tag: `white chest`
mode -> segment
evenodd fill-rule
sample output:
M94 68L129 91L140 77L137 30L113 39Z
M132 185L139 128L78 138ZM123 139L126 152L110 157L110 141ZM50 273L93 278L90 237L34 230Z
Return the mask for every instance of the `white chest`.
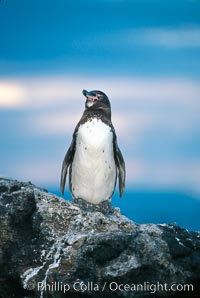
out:
M95 118L91 121L85 123L81 125L77 134L75 156L72 165L72 175L71 179L72 185L72 192L74 196L84 199L89 202L97 204L110 198L114 190L116 178L116 168L113 150L113 134L109 126L108 126L100 120Z
M102 148L111 146L113 141L113 135L111 131L110 127L100 120L96 118L92 119L94 120L89 121L84 124L80 126L77 137L77 147L83 144L87 145L88 149L94 152L95 152Z

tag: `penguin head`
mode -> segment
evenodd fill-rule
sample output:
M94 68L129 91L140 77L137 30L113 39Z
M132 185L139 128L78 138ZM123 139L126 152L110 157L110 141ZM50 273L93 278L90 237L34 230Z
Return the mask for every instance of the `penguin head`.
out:
M85 105L86 109L110 109L110 103L108 98L106 94L101 91L96 90L90 91L88 91L84 89L82 92L86 99Z

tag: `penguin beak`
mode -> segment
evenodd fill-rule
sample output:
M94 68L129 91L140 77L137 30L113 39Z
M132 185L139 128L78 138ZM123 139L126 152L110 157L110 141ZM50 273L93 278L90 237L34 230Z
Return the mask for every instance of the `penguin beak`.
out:
M90 92L84 89L82 92L82 93L86 98L86 99L90 101L94 101L98 98L96 98L96 94L91 91Z

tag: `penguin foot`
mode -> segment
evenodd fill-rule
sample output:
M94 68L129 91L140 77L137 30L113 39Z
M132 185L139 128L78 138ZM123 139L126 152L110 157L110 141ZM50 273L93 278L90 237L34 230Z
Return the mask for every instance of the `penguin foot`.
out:
M108 200L102 202L98 204L93 204L86 201L80 198L74 198L74 203L78 205L82 210L90 212L100 212L104 214L104 215L108 215L114 213L114 206L113 208Z

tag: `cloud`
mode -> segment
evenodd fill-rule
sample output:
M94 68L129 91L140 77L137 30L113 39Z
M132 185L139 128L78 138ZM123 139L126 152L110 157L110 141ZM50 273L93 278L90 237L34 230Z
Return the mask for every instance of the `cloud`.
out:
M184 78L118 77L71 77L61 76L46 76L5 80L1 82L4 92L8 101L6 107L21 110L21 114L12 112L12 117L8 118L9 124L1 137L1 141L6 143L1 148L6 148L7 141L15 154L10 155L8 164L7 152L3 152L5 159L0 162L4 170L4 175L24 180L30 180L41 185L58 184L61 162L66 150L64 143L70 141L75 126L82 114L84 107L84 98L81 93L81 89L100 89L106 92L111 100L113 116L113 121L118 137L118 142L126 161L127 167L127 184L135 186L139 185L156 187L178 187L198 190L200 172L199 174L200 159L199 155L194 156L187 148L191 146L199 148L198 142L200 126L199 114L200 102L200 87L198 81ZM1 104L0 109L4 109L5 105ZM183 151L186 150L187 154L185 157Z
M191 28L193 27L189 28L171 28L167 29L163 28L159 29L156 28L144 30L141 33L141 41L142 41L147 44L169 48L187 48L200 47L200 28L198 27Z
M130 49L134 47L141 46L151 46L171 49L192 48L200 48L200 26L186 26L184 27L160 27L132 28L124 30L120 30L116 32L112 32L112 36L109 34L105 34L98 38L98 43L107 45L105 47L116 47ZM81 42L89 44L87 40Z
M156 189L169 189L167 188L182 190L186 191L200 198L200 160L196 161L191 161L191 160L167 162L163 161L154 161L153 163L147 160L135 159L126 160L127 174L127 183L132 185L134 187L144 187Z
M27 117L26 123L29 128L29 130L32 134L48 136L47 135L55 136L62 135L68 135L71 137L76 125L80 119L82 115L82 111L79 113L71 113L68 111L57 111L59 112L49 111L51 112L36 113L31 117ZM125 134L122 139L126 139L129 128L132 124L133 115L129 115L122 113L116 112L113 117L113 123L119 135ZM135 124L139 121L141 126L142 119L139 120L137 116L135 118ZM126 132L127 129L127 134Z
M27 120L28 125L33 134L42 135L61 135L66 134L72 135L72 133L76 125L80 118L80 115L77 113L70 113L62 111L60 112L51 112L47 113L47 112L42 113L33 115L34 116Z
M150 103L163 104L163 102L168 103L173 103L177 102L190 105L198 101L200 96L200 89L199 82L193 80L181 78L154 78L148 77L144 78L132 77L78 77L57 76L45 76L28 78L5 80L0 80L0 108L6 106L11 108L15 108L19 106L26 109L41 109L54 108L59 109L59 104L62 109L64 104L69 109L73 109L73 107L83 107L84 98L81 93L83 88L90 90L99 89L107 93L114 107L115 102L125 107L125 104L129 106L134 103Z
M19 82L10 80L8 81L2 81L4 80L0 81L0 108L15 108L22 107L25 102L26 95L26 91L25 89Z
M39 185L43 185L45 188L45 185L57 185L58 188L59 186L60 181L61 161L63 160L60 160L60 164L57 160L43 160L39 158L33 158L28 161L27 160L25 165L25 163L18 163L14 162L13 165L12 169L10 171L10 175L9 173L10 178L16 179L24 181L30 181L35 184Z
M182 78L177 78L125 77L70 77L64 76L45 76L28 78L14 79L1 82L1 85L6 87L10 94L16 94L17 101L13 100L7 101L7 108L18 109L24 110L23 117L23 134L39 136L40 135L46 136L71 135L74 128L81 116L84 108L84 98L80 91L84 88L90 89L100 89L107 93L111 100L113 116L113 122L119 135L119 139L126 143L126 147L138 144L145 138L149 139L149 135L157 139L162 139L166 132L170 131L171 141L179 140L183 138L187 139L190 135L195 134L200 127L199 114L200 104L199 100L200 96L200 87L199 82L190 79ZM0 109L4 106L0 105Z
M107 93L111 100L113 116L113 122L120 139L128 145L139 144L140 141L150 134L156 138L159 136L162 139L166 131L171 131L171 141L182 138L186 138L195 133L200 129L199 113L200 105L200 87L199 82L190 79L182 78L176 78L122 77L70 77L64 76L45 76L7 80L1 81L2 90L1 94L5 94L4 101L1 102L0 109L5 107L24 110L23 117L23 121L24 125L23 134L39 136L39 135L50 136L67 135L71 136L75 126L82 114L84 107L84 98L80 91L84 88L90 89L100 89Z

